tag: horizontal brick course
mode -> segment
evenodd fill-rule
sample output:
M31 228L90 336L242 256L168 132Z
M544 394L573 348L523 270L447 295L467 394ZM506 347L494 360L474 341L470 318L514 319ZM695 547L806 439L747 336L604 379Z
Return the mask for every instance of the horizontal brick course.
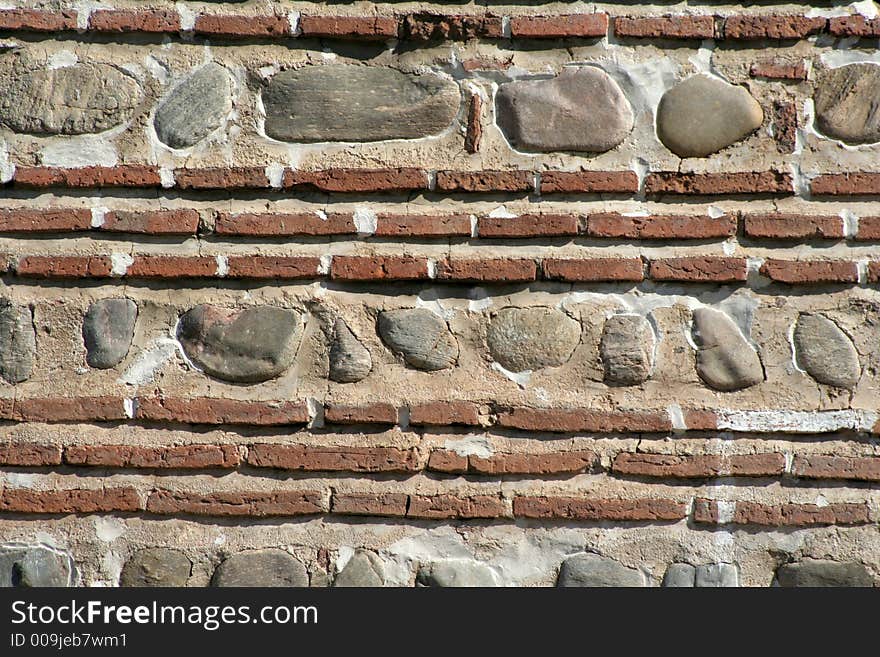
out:
M671 239L705 239L727 237L737 234L737 217L732 214L726 214L720 217L677 215L625 216L618 213L598 213L587 216L586 233L593 237L666 240Z
M78 168L37 167L21 166L16 167L13 177L13 184L26 187L68 187L72 188L111 187L160 187L161 178L157 167L145 165L118 165L113 167L89 166Z
M510 238L576 236L579 231L579 216L572 214L525 214L514 217L504 218L487 216L478 218L477 229L480 238Z
M94 466L119 468L168 469L236 468L241 460L235 445L215 445L195 444L165 447L157 447L122 445L71 445L64 449L64 462L69 465L80 466Z
M428 190L428 177L426 172L420 168L402 168L368 169L332 169L324 171L310 171L284 170L283 185L285 189L316 189L323 192L346 193L398 192Z
M291 26L286 16L278 15L245 16L227 15L215 15L201 14L196 17L194 32L201 35L216 35L232 37L270 37L289 36Z
M537 275L537 265L534 260L522 259L492 259L458 258L450 257L437 262L436 269L436 279L464 282L524 282L536 280Z
M12 412L8 419L27 422L50 422L111 421L127 419L122 397L104 396L98 397L80 397L22 398L16 399Z
M174 178L176 187L183 190L228 189L232 190L249 189L264 189L269 187L269 181L264 168L258 167L218 167L216 168L184 169L180 168L174 170Z
M723 34L725 38L741 40L774 39L801 39L821 32L825 29L828 19L821 17L810 17L794 15L761 14L763 15L744 15L727 17L724 21Z
M319 257L299 256L230 256L226 258L227 264L226 278L244 278L278 280L312 279L321 275L321 263Z
M377 217L375 236L404 238L409 237L469 237L471 233L471 219L469 215L459 214L452 215L381 215Z
M160 489L152 492L148 497L146 507L147 512L162 515L177 515L266 517L314 515L325 512L322 494L318 491L309 490L295 491L225 491L201 494Z
M149 11L143 10L96 10L89 14L88 28L93 31L117 33L128 32L161 33L174 33L181 30L180 18L176 11L158 9Z
M155 235L192 235L197 233L199 227L200 217L196 210L179 209L179 210L139 211L124 211L118 210L105 213L100 227L101 231Z
M649 265L649 275L653 280L668 281L709 282L721 283L746 281L747 275L747 263L745 258L700 256L693 257L668 258L652 260Z
M330 278L337 280L360 281L407 280L423 280L428 278L428 260L422 257L406 256L334 256L331 263Z
M839 216L816 216L787 213L774 213L772 214L746 214L743 218L744 234L750 237L786 240L802 240L818 238L827 239L841 239L845 236L843 219Z
M438 171L436 177L436 190L450 192L532 192L534 187L534 174L529 171L483 171L477 172L455 171Z
M390 17L374 17L320 16L307 16L300 16L298 27L302 36L309 37L321 37L350 38L372 40L382 40L390 38L396 38L398 34L398 22L396 18Z
M218 271L217 258L204 256L139 256L134 257L132 262L125 271L125 275L130 278L161 279L212 277L216 275Z
M710 15L671 15L659 17L616 17L613 22L615 35L619 37L641 38L698 39L710 39L715 38L715 17Z
M440 426L451 425L459 425L476 426L480 425L479 408L476 404L465 401L454 401L442 402L427 402L409 406L409 422L414 425L436 425Z
M288 214L278 213L243 213L239 214L220 212L215 222L214 232L219 235L251 236L256 237L352 235L357 233L352 215L347 213L329 213L322 217L315 213Z
M568 258L563 259L549 258L542 261L542 271L544 279L572 282L591 282L614 281L636 282L644 280L644 264L640 258L586 258L582 259Z
M6 209L0 210L0 232L8 233L27 232L57 232L90 230L92 217L89 209L48 209L44 210L21 208L19 209Z
M529 431L606 433L611 432L661 432L673 429L667 413L659 413L636 411L603 412L584 409L554 409L514 408L499 412L497 424L502 427Z
M854 238L859 241L876 241L880 240L880 216L869 216L858 218L858 230Z
M143 509L139 496L133 488L125 486L108 486L100 489L39 490L35 489L6 487L0 490L0 511L12 513L33 514L64 514L87 513L132 512Z
M810 190L813 195L817 196L880 195L880 173L870 172L855 172L851 173L827 174L818 175L810 181Z
M26 256L19 259L15 267L15 272L20 276L42 278L71 278L110 277L113 266L110 257L106 256Z
M498 476L499 475L522 475L543 476L580 473L589 471L598 464L598 456L590 450L564 451L534 454L528 453L494 453L490 456L484 457L474 455L462 456L451 450L433 450L429 457L427 465L428 470L445 473Z
M386 517L405 517L409 501L409 496L402 493L335 493L332 498L332 513L343 515L359 515Z
M880 457L851 457L827 455L796 455L793 460L791 472L794 476L811 479L832 479L874 482L880 481Z
M360 405L330 404L325 406L324 415L325 422L333 424L396 424L398 420L398 411L396 407L386 403L377 402L372 404Z
M75 30L77 26L77 12L72 10L62 10L56 11L24 9L0 9L0 30L20 30L42 32L55 32L69 30Z
M406 515L410 518L425 519L489 519L503 517L507 515L503 501L500 496L486 495L459 496L452 494L439 494L437 495L411 495Z
M616 474L672 478L704 478L728 476L745 476L749 477L768 476L780 476L785 472L786 456L780 453L732 455L686 455L639 453L620 453L613 459L612 472Z
M404 449L393 447L324 447L309 445L289 445L258 443L248 448L247 464L256 467L287 470L310 471L376 473L390 472L405 473L419 471L418 454L414 448Z
M844 261L793 261L774 259L768 259L760 266L760 273L774 281L789 284L853 283L858 282L858 270L856 262Z
M639 184L637 175L630 171L611 172L597 171L565 172L553 171L541 172L540 187L541 194L567 193L592 193L633 194L638 192Z
M573 14L557 16L521 16L511 17L510 22L511 36L515 38L524 38L547 39L572 37L587 38L601 38L606 35L608 28L608 14L597 14Z
M828 32L834 36L843 37L849 37L853 36L864 37L873 37L880 36L880 21L876 18L867 18L858 14L833 17L829 19Z
M303 402L291 401L274 401L260 402L218 398L196 397L192 398L156 397L139 397L136 401L135 418L140 420L194 424L210 424L214 425L231 424L266 426L298 424L306 424L309 420L308 406Z
M538 497L518 496L513 499L514 517L521 518L556 520L601 521L676 521L686 518L686 504L668 499L643 499L631 500L570 497Z
M648 174L645 184L645 193L650 194L707 195L733 195L756 194L793 195L793 184L790 174L774 171L757 172L704 173L700 174L693 173L661 172Z
M721 503L703 498L697 498L694 503L693 519L696 523L753 525L779 527L790 526L839 525L852 525L865 524L870 523L868 505L861 503L837 503L820 506L813 504L788 503L779 505L774 505L743 501ZM731 516L722 515L719 504L731 507L733 511Z
M0 465L7 466L32 467L58 465L62 462L62 447L58 445L48 445L19 441L11 441L0 444Z

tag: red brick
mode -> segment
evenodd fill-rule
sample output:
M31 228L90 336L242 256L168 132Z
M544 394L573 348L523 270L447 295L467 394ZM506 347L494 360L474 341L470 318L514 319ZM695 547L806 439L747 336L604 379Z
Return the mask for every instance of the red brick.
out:
M128 266L125 276L131 278L185 278L212 277L216 275L218 265L215 257L203 256L135 256L132 264Z
M436 279L460 282L513 282L532 281L536 279L537 267L535 261L524 259L485 259L463 258L445 258L437 263Z
M134 488L124 486L95 489L40 490L20 488L12 488L7 486L0 493L0 511L15 513L60 514L124 512L138 511L143 507Z
M19 421L34 422L80 422L126 420L126 416L122 397L102 396L100 397L80 397L22 398L16 399L13 412L13 418Z
M216 445L194 444L163 447L123 445L74 445L66 447L64 453L64 460L66 464L77 466L93 466L118 468L165 469L237 468L240 458L235 445Z
M398 412L396 407L390 404L378 402L365 405L352 405L332 404L325 406L324 417L325 422L332 424L396 424L398 420Z
M639 183L637 175L631 171L610 172L602 171L582 171L576 172L546 171L541 173L540 184L540 194L563 193L593 193L632 194L637 193L639 189Z
M638 258L611 258L559 259L551 258L542 260L542 270L544 279L579 282L624 281L637 282L644 279L644 266L642 260Z
M526 214L511 218L503 218L487 216L480 217L478 221L478 235L482 238L548 237L569 236L574 236L578 234L579 226L579 217L574 214Z
M305 424L310 420L306 403L294 401L251 401L217 398L179 398L143 397L136 400L135 419L148 421L221 425L225 424L242 425L267 426Z
M89 16L89 29L93 31L106 32L132 32L161 33L178 32L181 28L178 12L171 10L141 10L95 10Z
M321 171L307 171L285 170L282 184L286 188L305 188L334 193L402 192L424 190L428 189L428 175L423 169L402 167L404 168L369 169L332 169Z
M387 237L469 237L471 233L471 221L469 215L457 214L459 215L381 215L377 216L376 236Z
M868 263L867 280L868 282L875 283L880 282L880 261L873 261ZM876 433L880 433L880 429L874 432Z
M384 40L398 37L398 20L392 17L364 16L351 17L337 16L300 16L299 25L302 36L309 37L351 38L367 40Z
M695 498L693 508L693 522L700 523L716 524L719 522L720 514L718 503L717 501L703 498Z
M670 258L652 260L649 265L649 275L653 280L668 281L711 282L732 282L745 281L747 277L747 263L745 258L701 256Z
M264 168L256 167L219 167L215 168L189 169L183 168L175 169L174 174L176 187L185 190L214 189L264 189L270 186L269 181Z
M197 233L200 219L199 214L196 210L182 209L178 210L140 211L109 211L104 216L104 223L99 227L102 231L126 233L161 235L193 235Z
M247 213L237 214L221 212L216 219L214 231L218 234L252 236L300 236L353 235L357 232L352 215L348 213L328 213L325 219L315 213L282 214L278 213L265 213L255 214Z
M107 277L111 275L112 266L110 258L103 256L26 256L19 259L15 269L19 276L46 278L70 278Z
M267 37L290 36L290 23L285 15L246 16L200 15L196 19L194 28L195 34L207 34L234 37Z
M683 412L685 425L688 430L701 431L712 431L718 429L718 418L714 411L702 409L688 409Z
M718 195L761 194L773 194L790 195L794 193L790 174L774 171L756 172L706 173L700 174L694 173L662 172L648 174L644 190L648 194Z
M8 466L34 467L60 464L62 451L61 447L57 445L48 445L17 441L0 443L0 465Z
M858 282L858 271L856 262L846 261L792 261L773 259L767 259L760 268L761 274L775 281L790 284L844 283L842 282L854 283Z
M468 456L468 473L482 475L504 475L508 474L529 475L553 475L579 473L588 471L598 464L599 460L594 452L587 450L583 451L565 451L537 454L513 453L495 453L488 457L481 457L473 455Z
M402 517L406 515L409 499L408 495L400 493L334 493L332 499L332 513L342 515L362 515L375 516Z
M793 61L779 58L761 59L751 65L750 72L751 77L773 79L804 81L807 77L807 72L804 60Z
M787 503L779 505L770 505L753 502L736 501L730 524L776 526L852 525L870 523L868 505L863 503L836 503L825 505ZM698 523L723 524L717 501L698 498L694 506L694 521Z
M880 36L880 20L873 18L869 19L859 15L844 16L834 17L830 19L828 27L828 32L834 36L843 37L857 36L860 37L873 37Z
M504 517L506 513L503 501L500 496L487 495L458 496L451 494L440 494L436 495L410 495L407 518L432 519L484 519Z
M688 15L672 15L660 17L618 17L614 19L614 34L618 37L643 38L695 39L715 39L715 17L711 15L692 16Z
M832 479L874 482L880 482L880 457L847 457L827 455L807 455L803 456L795 456L792 467L792 474L797 477L815 479Z
M790 213L773 213L771 214L750 214L744 215L744 232L748 237L787 240L805 240L818 238L825 239L842 239L844 235L844 220L839 216L815 216Z
M880 195L880 173L870 172L854 172L852 173L826 174L815 177L810 183L811 193L816 196Z
M428 278L428 262L426 258L410 256L386 256L374 255L372 256L333 256L331 264L331 278L335 280L367 281L374 280L422 280Z
M683 503L668 499L643 499L633 500L611 499L597 499L574 497L530 497L520 496L513 499L514 516L518 518L557 519L588 521L677 521L686 517L686 507Z
M750 477L783 475L785 469L785 456L780 453L753 454L724 456L718 455L685 455L638 453L624 453L617 454L612 465L612 471L616 474L671 478L705 478L729 476L743 476Z
M431 451L426 468L431 471L446 473L463 474L468 472L469 464L469 457L458 454L450 450L439 449Z
M667 412L618 411L610 412L581 409L567 409L533 408L519 407L498 412L498 426L529 431L574 433L664 432L673 429Z
M415 41L446 40L461 41L481 38L502 39L502 17L492 15L475 16L457 15L439 15L428 13L410 14L404 18L401 28L401 37Z
M437 426L458 425L476 426L480 425L480 415L479 406L473 403L465 401L439 401L410 405L409 410L409 420L412 425L433 425Z
M482 137L482 107L483 103L482 98L479 94L472 94L470 100L468 111L467 124L464 145L466 151L472 154L478 152Z
M616 213L598 213L589 215L587 219L587 234L593 237L606 237L636 239L703 239L727 237L736 234L737 226L736 214L728 214L715 218L703 215L684 215L626 216Z
M880 216L869 216L858 218L858 231L854 238L856 241L875 241L880 240Z
M229 256L227 260L228 270L226 277L233 278L268 279L286 280L315 278L321 276L319 272L321 264L319 257L301 256L278 257L272 256Z
M595 14L573 14L558 16L523 16L511 17L510 22L511 37L520 38L528 38L549 39L573 37L582 38L602 38L606 36L608 25L608 15L603 13Z
M157 187L161 185L161 179L157 167L145 165L118 165L114 167L89 166L80 168L35 167L21 166L16 167L13 178L14 184L27 187L61 187L80 188L103 187Z
M313 490L291 491L224 491L204 494L165 490L156 490L150 494L147 501L146 510L151 513L163 515L184 514L189 515L265 517L316 515L324 512L322 493Z
M727 17L724 22L723 37L727 39L749 40L764 39L801 39L823 31L827 23L827 19L822 17L809 17L798 15L742 15Z
M436 186L437 191L456 192L531 192L534 187L534 174L529 171L480 171L476 172L454 171L437 171Z
M420 470L418 454L414 448L406 449L391 447L332 447L305 445L255 444L248 449L247 463L252 466L277 469L316 472L348 472L371 473L389 472L410 473Z
M75 30L77 26L77 12L70 10L50 11L22 9L1 9L0 14L0 30L23 30L43 32L53 32Z
M502 60L486 57L477 57L461 60L461 64L464 71L469 72L488 70L491 71L503 71L509 69L512 63L512 55L508 55L506 59Z
M796 146L798 126L798 119L797 108L794 102L773 101L771 125L774 139L777 144L777 151L788 154L794 153Z
M8 233L23 232L48 232L79 231L91 229L91 212L87 209L38 209L17 208L0 210L0 232Z

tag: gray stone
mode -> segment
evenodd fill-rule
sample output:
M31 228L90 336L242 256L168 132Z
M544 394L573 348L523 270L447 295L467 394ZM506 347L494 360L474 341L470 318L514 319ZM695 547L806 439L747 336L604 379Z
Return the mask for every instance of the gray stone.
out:
M702 74L688 78L665 93L658 106L656 123L658 136L667 148L680 157L704 157L714 153L743 139L760 127L763 121L763 112L759 104L745 88L729 84L717 78Z
M417 573L416 586L423 587L497 587L502 585L494 569L480 562L465 560L445 560L422 565Z
M453 367L457 360L459 350L457 342L445 322L435 314L426 308L383 311L378 318L378 330L381 338L389 348L402 355L407 364L420 370L433 371Z
M818 382L837 387L850 389L856 387L861 375L861 368L858 354L851 340L839 327L835 322L820 314L804 313L799 316L793 335L796 358L799 367L804 370Z
M733 564L723 563L715 563L696 566L695 585L698 587L739 587L739 580L737 567Z
M723 312L708 308L699 308L694 311L693 337L698 347L696 357L696 368L700 378L712 388L723 391L733 391L749 387L764 380L764 371L759 355L732 320Z
M824 71L818 78L814 98L814 103L817 128L824 134L850 144L872 143L880 141L880 112L878 112L877 100L880 95L880 66L874 63L855 63Z
M649 322L643 316L627 314L618 314L606 319L600 344L600 355L604 369L606 382L618 385L637 385L646 381L652 373L655 341L654 334Z
M338 141L359 142L419 138L438 134L449 127L459 111L460 93L456 83L432 73L415 75L384 67L345 65L324 65L284 71L274 76L262 94L262 101L266 112L265 129L267 136L281 141L304 142Z
M372 359L370 353L357 338L342 318L337 318L334 324L334 332L329 354L329 379L338 382L347 383L360 381L368 375L372 368Z
M112 368L120 363L128 354L132 341L138 310L136 303L129 299L117 298L115 299L104 299L94 302L89 308L84 318L82 331L86 352L86 359L89 366L100 369Z
M174 88L159 106L154 117L154 125L157 136L164 143L173 148L184 148L194 145L219 127L232 108L232 80L226 69L218 64L211 62L196 70Z
M645 586L644 576L639 570L627 567L613 559L594 554L584 553L567 558L561 565L557 581L557 586L562 587L641 587Z
M0 376L9 383L21 383L30 377L33 368L36 345L36 337L32 315L30 308L17 306L7 299L0 297Z
M209 374L225 380L239 382L261 382L278 376L290 366L295 356L302 330L299 312L268 306L257 306L244 309L232 309L209 305L200 305L186 312L180 319L177 334L186 355L199 367Z
M684 563L673 563L668 566L662 582L662 587L695 587L696 570L694 566Z
M385 583L384 567L380 558L375 553L365 550L357 550L335 578L333 583L333 587L382 587Z
M217 567L212 578L211 586L226 587L305 587L309 585L308 575L304 565L290 554L280 549L270 548L239 553L228 558Z
M604 152L615 147L624 140L633 128L634 116L630 105L617 83L604 71L595 66L566 67L557 77L547 80L531 80L510 82L501 86L496 97L497 121L511 145L520 150L542 152L555 151Z
M31 547L22 546L0 547L0 587L67 587L72 585L73 576L70 559L60 553L41 546Z
M786 564L779 567L776 574L777 582L781 587L874 587L874 580L863 564L855 562L839 562L820 560L806 560L799 562Z
M581 331L580 323L561 311L546 307L519 308L511 307L500 310L490 322L487 333L487 342L492 358L508 371L517 372L559 366L568 361L580 341Z
M141 99L141 88L132 76L115 67L103 64L77 64L53 69L27 70L16 68L0 77L0 86L3 90L0 100L0 122L15 132L42 135L73 135L102 132L117 126L130 118Z
M127 561L121 573L120 580L120 587L182 587L186 585L192 570L192 564L189 558L178 550L157 547L144 549L137 552Z

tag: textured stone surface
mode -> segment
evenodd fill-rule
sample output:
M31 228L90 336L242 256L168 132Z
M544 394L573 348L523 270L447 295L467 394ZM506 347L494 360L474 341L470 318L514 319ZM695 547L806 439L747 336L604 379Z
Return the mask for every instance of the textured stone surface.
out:
M100 64L78 64L60 68L25 71L15 69L3 75L0 84L4 90L0 100L0 122L16 132L43 135L72 135L101 132L117 126L130 118L141 99L141 88L133 77L112 66Z
M72 576L69 559L54 551L40 546L30 547L11 546L0 548L0 587L66 587L72 585Z
M693 337L698 347L696 357L696 367L700 378L713 388L724 391L740 390L756 384L764 380L764 373L759 355L747 340L734 322L723 312L707 308L699 308L693 312Z
M459 110L460 92L454 83L435 74L412 75L390 68L343 65L327 65L285 71L273 77L263 93L262 98L266 113L265 129L268 136L278 140L299 142L342 141L364 142L391 139L412 139L438 134L450 125Z
M643 574L635 569L627 567L613 559L594 554L584 553L567 558L561 565L557 582L557 586L564 587L642 587L646 585Z
M859 356L850 338L833 321L822 315L810 313L799 316L793 335L797 362L799 366L820 383L848 389L857 386L861 373Z
M604 369L606 382L619 385L637 385L644 382L650 377L653 366L653 356L655 339L653 331L647 319L638 315L619 314L608 318L605 323L600 344L600 355Z
M215 571L211 582L213 586L230 587L306 587L309 583L307 571L302 563L284 550L270 548L239 553L228 558L219 565Z
M819 130L824 134L850 144L872 143L880 141L880 114L877 110L877 99L880 95L880 65L873 63L855 63L823 71L818 78L814 98L816 124Z
M684 563L674 563L669 565L664 575L662 583L662 587L695 587L696 570L693 565Z
M681 157L705 157L741 140L757 129L763 123L763 112L757 101L742 87L731 85L719 79L706 75L697 75L687 79L665 93L659 104L657 112L657 134L666 147Z
M378 320L378 331L385 344L394 351L402 355L408 365L421 370L432 371L453 367L457 360L459 348L457 342L444 321L429 310L420 308L385 311L380 314Z
M9 383L20 383L29 378L32 372L36 347L36 339L31 312L29 308L16 306L6 298L0 298L0 376Z
M190 74L168 94L159 106L154 117L154 125L157 135L162 142L173 148L183 148L194 145L220 126L232 108L232 79L224 67L212 62L205 65Z
M334 324L333 335L329 353L329 378L334 381L344 383L360 381L368 375L372 368L372 359L370 353L352 332L343 319L337 318Z
M698 587L737 587L739 584L738 571L736 565L725 563L715 563L713 564L705 564L696 566L695 575L695 585Z
M188 557L179 551L166 548L147 548L137 552L127 561L121 573L120 580L120 586L127 587L180 587L185 586L191 573L192 564Z
M475 561L461 560L448 560L446 561L438 561L422 565L417 574L416 585L422 587L493 587L500 586L500 582L496 573L491 567Z
M384 585L385 581L384 569L381 559L373 552L365 550L357 550L352 556L333 581L333 587L380 587Z
M507 370L518 372L562 365L570 358L580 339L581 328L579 323L561 311L547 307L519 308L510 307L500 310L490 322L487 333L487 342L492 358Z
M111 368L119 364L128 354L131 344L138 312L137 304L130 299L118 298L116 299L104 299L94 302L89 308L84 318L82 331L86 350L86 359L89 366L101 369Z
M804 561L782 565L777 571L777 583L783 587L874 587L874 581L863 564L855 562L839 562L819 560L804 560Z
M241 382L260 382L276 377L286 370L294 359L302 330L299 312L268 306L257 306L241 310L201 304L185 313L180 319L177 335L188 357L207 373L225 380Z
M624 140L633 128L634 116L629 103L617 83L601 69L591 66L567 67L555 78L548 80L527 80L508 83L501 86L497 95L497 122L514 148L526 151L566 151L603 152L614 148Z

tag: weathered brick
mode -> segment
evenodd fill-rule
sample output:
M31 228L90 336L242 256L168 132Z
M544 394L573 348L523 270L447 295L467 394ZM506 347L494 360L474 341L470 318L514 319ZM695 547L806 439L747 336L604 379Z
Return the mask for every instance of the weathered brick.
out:
M684 503L668 499L637 499L633 500L613 499L596 499L576 497L536 497L518 496L513 499L514 516L518 518L553 519L588 521L677 521L685 518L686 508Z
M471 223L470 216L462 214L448 215L388 215L378 215L375 235L382 237L469 237L471 233Z
M874 482L880 481L880 457L849 457L829 455L798 455L794 456L791 473L797 477L813 479L832 479Z
M520 407L501 411L498 415L498 425L503 427L531 431L560 432L616 433L623 432L661 432L671 430L672 426L668 414L664 412L636 411L619 411L607 412L582 409L544 409Z
M98 397L60 397L38 398L20 398L15 400L12 418L19 421L32 422L80 422L126 420L126 416L122 397L104 396Z
M406 515L409 499L408 495L400 493L333 493L331 513L342 515L362 515L375 516L402 517Z
M713 410L699 409L686 409L683 413L686 428L689 430L700 431L711 431L718 428L718 420L717 415Z
M806 80L807 76L806 66L803 60L794 61L786 59L776 58L758 60L750 67L750 76L757 78L777 79L786 80L795 80L799 81Z
M330 404L325 406L324 415L325 422L333 424L396 424L398 420L398 411L396 407L386 403L378 402L364 405L354 405Z
M612 472L617 474L675 478L702 478L732 476L746 476L750 477L783 475L785 468L785 456L780 453L733 455L684 455L622 452L616 456L612 465Z
M873 261L868 263L867 277L867 281L873 283L880 282L880 261ZM880 433L878 430L877 433Z
M449 257L437 262L436 271L436 279L463 282L515 282L532 281L536 279L537 271L537 265L534 260L520 259L492 259L458 258Z
M853 525L870 523L868 504L860 503L834 503L823 506L812 504L787 503L774 505L743 501L727 502L726 505L734 505L732 515L728 517L722 514L718 501L699 498L694 503L694 521L698 523L719 524L728 523L746 525L777 526Z
M640 38L696 39L715 39L715 17L710 15L671 15L659 17L615 17L614 22L614 34L619 37Z
M853 283L858 282L858 270L857 263L850 261L829 261L825 260L809 261L795 261L775 259L768 259L761 265L760 273L774 281L789 284Z
M104 216L100 230L112 232L156 235L189 235L196 234L198 230L200 217L196 210L182 209L178 210L140 211L122 211L118 210L107 212Z
M579 226L579 217L575 214L524 214L513 218L484 216L478 219L477 227L479 237L484 238L548 237L573 236L578 234Z
M867 217L860 217L858 221L858 229L855 238L858 241L875 241L880 240L880 216L869 216Z
M304 402L290 401L250 401L219 398L197 397L193 398L153 397L139 397L136 401L135 419L140 420L194 424L210 424L221 425L226 424L263 426L304 424L309 421L308 407Z
M166 446L100 445L70 445L64 449L64 462L69 465L82 466L94 466L118 468L167 469L237 468L240 460L239 454L235 445L216 445L195 444L191 445Z
M402 168L368 169L332 169L321 171L308 171L284 170L283 185L287 189L311 188L326 192L335 193L403 192L424 190L428 189L428 175L422 168Z
M481 171L475 172L453 171L438 171L436 178L436 189L440 191L453 192L480 192L484 193L501 192L531 192L534 187L534 174L529 171Z
M147 499L146 510L150 513L165 515L178 515L269 517L313 515L325 512L322 493L312 490L290 491L226 491L207 493L188 492L159 489L152 492Z
M468 109L467 124L464 143L465 150L472 154L478 152L482 138L482 109L483 101L480 94L475 93L471 95Z
M44 278L75 278L106 277L110 276L112 269L111 259L106 256L26 256L19 259L15 267L16 273L20 276Z
M635 283L644 279L644 264L640 258L588 258L580 259L568 258L562 259L550 258L542 260L542 271L544 279L573 282L630 281Z
M330 447L310 445L263 444L252 445L248 450L247 462L250 466L288 470L331 472L349 472L370 473L393 472L405 473L418 471L420 467L416 450L412 448L404 449L393 447Z
M21 166L16 167L13 177L14 184L27 187L62 187L79 188L102 187L159 187L161 183L160 175L157 167L145 165L118 165L113 167L90 166L78 168L37 167Z
M75 30L77 26L77 12L72 10L61 10L57 11L22 9L1 9L0 14L0 30L21 30L41 32L56 32L68 30Z
M804 240L817 238L828 239L841 239L845 236L843 218L834 215L828 216L808 215L789 213L772 213L770 214L746 214L743 218L744 232L748 237L787 240Z
M808 36L822 32L827 24L827 19L823 17L810 17L798 15L741 15L727 17L724 22L723 33L724 38L742 40L773 39L777 40L792 39L802 39Z
M125 275L130 278L149 278L147 279L212 277L217 274L218 266L216 258L207 256L148 256L138 255L133 258L133 262L128 266Z
M870 172L853 172L851 173L827 174L819 175L812 179L810 183L811 194L817 196L880 195L880 173Z
M639 188L638 176L632 171L609 172L605 171L582 171L576 172L546 171L541 173L540 184L540 194L565 193L590 193L633 194L638 192Z
M365 281L400 280L422 280L428 278L428 262L426 258L411 256L345 256L337 255L332 258L330 273L331 278L335 280Z
M557 16L521 16L511 17L510 22L511 37L519 38L553 39L574 37L581 38L602 38L606 35L608 28L608 15L603 13L594 14L573 14Z
M782 195L793 195L793 186L790 174L776 171L759 172L696 173L662 172L648 174L645 184L645 193L650 194L715 195L767 194Z
M738 282L745 281L747 277L747 263L745 258L704 256L695 256L691 257L668 258L653 260L649 263L649 277L655 280L668 281L707 282Z
M406 515L410 518L431 519L486 519L504 517L506 513L502 497L495 495L482 495L460 496L452 494L438 494L436 495L411 495Z
M471 402L463 401L439 401L410 405L409 410L409 422L414 425L434 425L438 426L457 425L478 426L480 423L479 406Z
M194 169L179 168L174 170L175 186L180 189L187 190L218 189L264 189L270 186L264 167L218 167Z
M0 493L0 511L15 513L57 514L131 512L140 510L142 506L138 495L134 488L123 486L109 486L99 489L89 489L41 490L26 488L14 488L6 486Z
M179 15L176 11L158 9L156 10L95 10L89 16L88 30L103 32L119 33L124 32L166 33L172 33L180 31L181 27Z
M384 40L398 37L398 20L392 17L370 16L301 16L298 25L303 37L313 37L348 38L366 40Z
M463 474L468 472L469 466L469 457L450 450L440 449L435 449L430 453L426 468L430 471L457 474Z
M352 215L348 213L329 213L323 216L313 213L286 214L276 213L243 213L239 214L220 212L217 217L214 230L216 234L229 235L274 237L275 236L300 236L353 235L357 232Z
M91 210L74 208L66 209L42 209L14 208L0 210L0 232L8 233L25 232L57 232L91 230Z
M321 261L319 257L305 256L227 256L227 278L241 278L286 280L315 278L320 276Z
M502 37L502 17L492 15L440 15L429 13L419 13L406 16L402 22L401 34L403 38L415 41L446 40L462 41L480 38L498 39Z
M706 239L732 236L736 234L737 226L737 218L735 214L726 214L719 217L684 215L625 216L618 213L598 213L587 216L587 234L594 237L607 237L637 239Z
M876 18L867 18L858 14L834 17L830 18L828 26L828 32L833 35L839 37L849 37L853 36L864 37L873 37L880 36L880 21Z
M57 465L61 463L62 450L61 446L18 441L10 441L0 444L0 465L7 466L38 467L37 466Z
M195 34L220 35L230 37L274 37L290 35L290 24L286 16L280 15L246 16L218 15L209 15L203 14L196 17L194 28Z
M772 108L772 129L774 140L776 141L779 152L789 154L794 153L797 141L798 121L798 117L797 108L794 102L780 101L774 101Z
M501 475L510 474L533 475L552 475L576 473L589 471L599 463L598 457L594 452L587 450L573 451L534 454L520 453L495 453L488 457L482 457L474 455L469 455L467 473L482 475Z

